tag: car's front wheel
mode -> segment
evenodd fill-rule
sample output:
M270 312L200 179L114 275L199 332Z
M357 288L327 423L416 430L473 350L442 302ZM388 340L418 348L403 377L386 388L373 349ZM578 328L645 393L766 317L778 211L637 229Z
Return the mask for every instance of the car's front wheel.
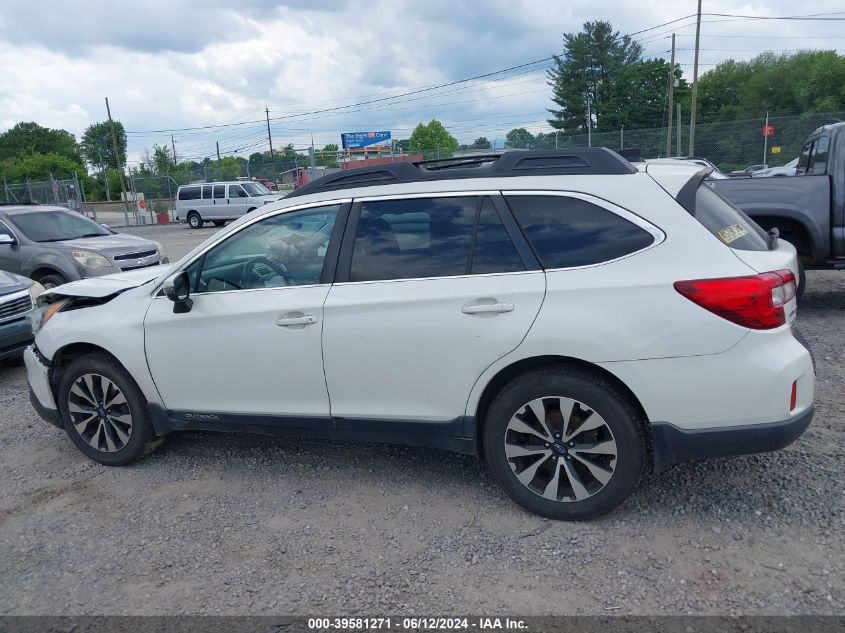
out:
M523 374L507 385L494 400L486 417L483 440L485 457L496 479L512 499L531 512L554 519L583 520L594 518L615 509L633 492L640 478L646 459L646 443L643 435L641 415L613 383L598 374L578 368L548 368Z
M154 448L161 441L156 438L147 413L145 398L135 382L125 369L108 355L96 353L79 357L64 369L59 382L56 396L65 429L71 439L82 452L95 461L107 465L126 465L136 460Z

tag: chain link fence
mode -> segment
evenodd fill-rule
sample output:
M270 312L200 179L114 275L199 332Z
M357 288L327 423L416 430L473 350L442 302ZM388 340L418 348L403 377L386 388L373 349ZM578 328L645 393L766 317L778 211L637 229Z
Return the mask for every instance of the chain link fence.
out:
M836 120L845 120L845 112L813 113L796 116L781 116L768 118L768 125L774 127L774 133L765 140L762 131L766 123L766 117L742 120L696 124L694 155L710 160L724 171L740 169L752 164L782 165L797 157L808 135L817 128ZM643 158L653 158L671 156L687 156L689 148L689 126L687 120L682 122L680 129L674 124L670 134L671 148L667 154L667 127L662 127L597 133L572 135L550 133L543 136L542 141L533 146L536 148L571 147L607 147L611 149L638 148Z
M75 177L71 179L51 179L44 181L28 181L24 183L8 183L4 180L0 201L10 204L45 204L61 206L78 211L82 211L84 206L84 193L78 179Z

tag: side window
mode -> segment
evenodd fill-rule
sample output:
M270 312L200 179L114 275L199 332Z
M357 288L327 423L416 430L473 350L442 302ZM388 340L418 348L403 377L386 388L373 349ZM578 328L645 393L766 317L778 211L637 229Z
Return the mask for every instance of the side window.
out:
M239 198L248 197L246 193L243 188L239 185L229 185L229 198Z
M523 271L525 267L503 224L490 198L485 198L481 207L476 232L470 272L476 274Z
M368 281L466 275L468 270L471 237L479 199L472 196L461 197L426 198L365 202L361 203L360 216L354 243L350 273L350 281Z
M810 157L809 166L806 174L822 174L826 173L829 149L830 137L821 137L815 141Z
M226 185L213 185L213 197L216 199L220 199L225 198Z
M202 188L202 199L203 199L207 200L212 198L212 185L204 185Z
M326 252L340 206L340 204L278 214L251 225L236 233L207 252L198 265L198 276L191 265L188 270L196 292L214 292L247 289L272 288L313 284L319 283Z
M810 156L813 143L812 141L805 144L802 148L801 152L799 156L799 160L797 168L797 173L802 174L808 173L809 161Z
M609 261L637 251L650 245L654 240L651 234L615 213L579 198L562 196L522 195L511 195L506 197L507 202L544 268L549 269L582 266Z
M193 200L200 199L201 192L201 188L198 186L193 186L191 187L182 187L179 191L179 200Z

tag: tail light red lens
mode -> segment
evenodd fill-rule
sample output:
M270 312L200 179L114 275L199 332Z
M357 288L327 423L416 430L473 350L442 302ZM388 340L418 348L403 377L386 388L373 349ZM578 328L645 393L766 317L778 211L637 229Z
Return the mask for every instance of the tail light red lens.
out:
M797 380L792 383L790 398L790 409L789 407L790 412L796 408L797 402Z
M741 326L753 329L773 329L786 323L784 305L794 298L796 293L795 277L791 271L785 270L750 276L682 281L675 282L674 287L683 296L711 312Z

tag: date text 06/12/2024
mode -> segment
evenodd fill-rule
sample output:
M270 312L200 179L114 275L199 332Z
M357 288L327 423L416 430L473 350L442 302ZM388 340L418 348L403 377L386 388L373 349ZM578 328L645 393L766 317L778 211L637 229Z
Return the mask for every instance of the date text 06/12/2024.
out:
M349 631L372 630L398 631L403 630L423 631L430 630L527 630L527 625L523 620L519 619L495 617L480 617L476 618L460 617L406 617L402 618L378 617L328 617L324 618L308 618L308 626L309 630L330 630Z

